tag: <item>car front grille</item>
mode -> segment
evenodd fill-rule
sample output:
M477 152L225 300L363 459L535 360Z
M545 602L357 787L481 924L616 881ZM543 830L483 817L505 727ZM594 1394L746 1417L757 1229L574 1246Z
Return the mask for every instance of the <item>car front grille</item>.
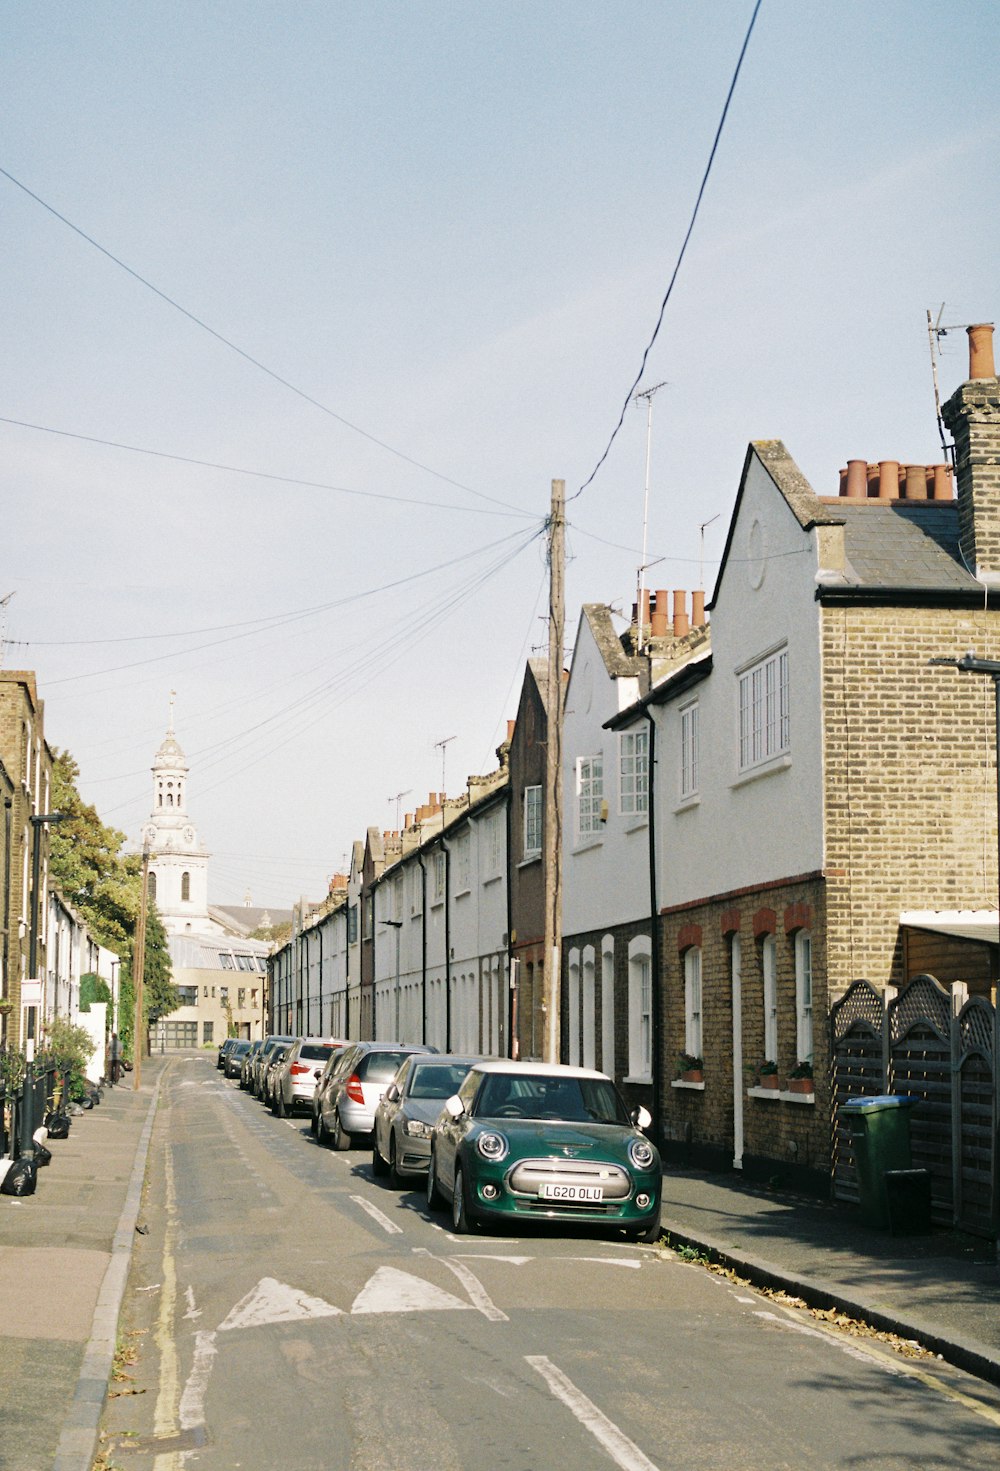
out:
M590 1209L598 1213L627 1199L631 1193L631 1183L628 1173L621 1167L612 1163L566 1158L522 1160L514 1166L508 1178L508 1186L515 1194L535 1197L539 1207L547 1210L559 1207L560 1201L537 1200L539 1186L546 1182L587 1186L601 1186L604 1200L595 1203L565 1201L566 1209Z

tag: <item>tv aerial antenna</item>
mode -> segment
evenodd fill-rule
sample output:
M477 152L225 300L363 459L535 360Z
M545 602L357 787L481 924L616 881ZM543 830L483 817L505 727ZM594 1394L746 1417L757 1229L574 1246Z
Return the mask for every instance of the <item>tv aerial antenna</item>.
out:
M935 321L929 308L926 312L936 415L939 433L943 452L947 460L954 466L954 445L947 441L942 417L938 373L938 359L941 354L941 339L950 332L965 331L974 324L967 323L943 325L941 320L946 305L942 303Z
M441 750L442 772L441 783L442 801L447 791L445 778L446 756L446 749L448 744L458 738L454 735L434 743L434 748Z

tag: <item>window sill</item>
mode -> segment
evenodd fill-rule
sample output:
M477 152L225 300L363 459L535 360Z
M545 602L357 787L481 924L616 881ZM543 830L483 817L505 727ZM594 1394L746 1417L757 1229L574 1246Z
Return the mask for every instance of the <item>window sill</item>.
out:
M681 798L672 809L675 814L681 813L699 806L701 800L700 791Z
M572 848L572 853L575 855L599 847L603 844L603 833L594 835L590 834L579 837Z
M471 888L467 886L456 891L454 896L455 900L469 896L471 893Z
M651 1075L647 1074L645 1075L628 1075L623 1078L623 1083L631 1085L642 1086L651 1086L653 1081Z
M680 1079L675 1079L671 1081L670 1086L675 1089L694 1091L704 1091L705 1087L704 1081L700 1082L690 1082Z
M500 874L495 874L483 879L482 883L484 887L500 882L502 875Z
M791 754L785 753L744 772L737 776L730 784L730 789L736 789L758 780L790 768L792 764Z
M541 862L541 851L525 855L525 857L515 866L520 870Z
M628 834L648 829L648 818L647 814L623 814L624 822L624 830Z
M758 1087L749 1087L747 1091L747 1097L770 1101L782 1101L796 1104L815 1105L815 1092L806 1093Z

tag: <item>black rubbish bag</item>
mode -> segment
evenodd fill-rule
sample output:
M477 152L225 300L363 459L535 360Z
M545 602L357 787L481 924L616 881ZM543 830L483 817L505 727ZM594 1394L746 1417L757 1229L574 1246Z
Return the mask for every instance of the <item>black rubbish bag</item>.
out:
M85 1111L94 1109L94 1101L91 1095L87 1093L80 1101L80 1105Z
M66 1139L69 1135L71 1121L67 1115L60 1113L51 1113L46 1116L45 1122L50 1139Z
M9 1168L0 1180L0 1193L10 1196L20 1197L32 1195L35 1191L37 1183L37 1165L34 1159L28 1156L22 1156L11 1163Z
M45 1144L35 1140L33 1157L38 1167L46 1166L51 1164L52 1154Z

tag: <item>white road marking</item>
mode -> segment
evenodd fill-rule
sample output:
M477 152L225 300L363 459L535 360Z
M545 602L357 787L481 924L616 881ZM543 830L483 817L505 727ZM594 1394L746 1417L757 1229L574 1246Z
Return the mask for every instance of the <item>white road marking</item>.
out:
M855 1343L846 1339L842 1340L829 1333L801 1322L766 1311L758 1310L754 1315L790 1331L816 1338L839 1349L850 1357L870 1362L872 1357ZM890 1361L881 1361L881 1366L897 1376L903 1372L900 1366Z
M219 1326L218 1332L258 1326L265 1324L340 1315L342 1311L322 1299L307 1294L266 1276L235 1306Z
M472 1305L412 1275L392 1267L380 1267L373 1275L352 1304L351 1313L356 1314L451 1310L471 1310Z
M759 1300L758 1298L743 1296L734 1294L735 1300L741 1303L752 1305L756 1304Z
M392 1221L375 1205L359 1195L351 1195L350 1199L357 1204L379 1224L388 1234L402 1234L402 1227Z
M545 1356L526 1356L526 1362L543 1376L554 1396L563 1402L583 1425L598 1441L622 1471L657 1471L656 1467L622 1431L611 1421Z
M490 1260L519 1266L534 1261L535 1257L496 1254L488 1253L461 1253L456 1255L464 1259L475 1259Z
M568 1256L554 1258L558 1260L562 1260L574 1262L594 1263L630 1269L640 1269L642 1265L641 1260L629 1259L617 1259L601 1257L576 1257Z
M200 1331L195 1335L195 1350L192 1368L181 1397L179 1408L179 1421L182 1430L191 1430L204 1424L204 1405L213 1360L217 1352L215 1344L216 1332Z
M446 1257L434 1257L457 1276L465 1287L474 1306L490 1321L509 1321L508 1316L496 1307L475 1275L466 1267L456 1260ZM429 1256L434 1255L425 1248L413 1248L414 1253Z
M201 1311L196 1309L193 1287L190 1284L186 1289L185 1294L188 1310L184 1316L184 1321L196 1321L201 1315Z

